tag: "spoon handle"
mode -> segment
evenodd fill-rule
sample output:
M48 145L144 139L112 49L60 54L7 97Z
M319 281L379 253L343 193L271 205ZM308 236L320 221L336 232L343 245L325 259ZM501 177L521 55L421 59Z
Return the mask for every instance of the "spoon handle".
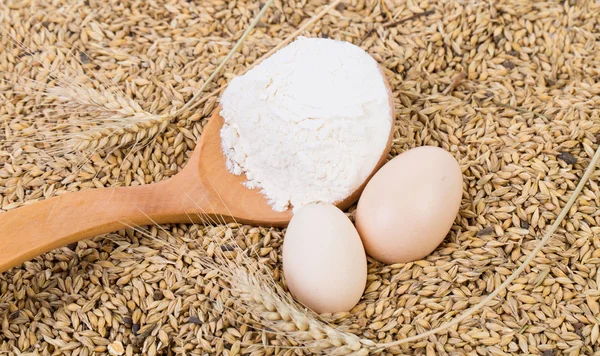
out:
M185 208L181 204L185 199L177 191L176 185L167 180L156 184L130 187L91 189L65 194L0 214L0 273L16 266L41 254L77 241L129 227L181 221Z

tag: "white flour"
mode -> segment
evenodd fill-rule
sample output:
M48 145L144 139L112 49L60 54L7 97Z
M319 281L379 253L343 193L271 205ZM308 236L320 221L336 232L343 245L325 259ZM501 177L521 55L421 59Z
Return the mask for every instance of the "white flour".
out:
M361 185L375 167L388 140L392 122L387 89L375 60L363 50L349 43L325 39L312 39L301 37L242 76L233 79L221 97L221 114L225 121L221 134L223 149L227 159L227 168L236 175L246 173L248 188L260 188L274 210L284 212L291 204L295 210L305 204L315 201L335 203L347 197Z

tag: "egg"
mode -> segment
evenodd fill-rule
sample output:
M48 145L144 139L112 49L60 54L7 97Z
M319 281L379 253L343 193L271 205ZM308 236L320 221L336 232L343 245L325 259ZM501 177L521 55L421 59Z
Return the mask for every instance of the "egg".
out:
M375 259L387 264L404 263L421 259L434 251L448 234L456 218L461 204L463 179L459 164L451 154L442 148L430 146L422 146L402 153L385 164L369 181L359 199L355 216L355 222L367 254Z
M367 273L367 258L358 232L347 216L339 209L333 205L325 203L313 203L300 207L292 218L287 228L282 248L282 258L284 276L289 290L296 301L318 313L333 313L350 311L359 301L366 285Z

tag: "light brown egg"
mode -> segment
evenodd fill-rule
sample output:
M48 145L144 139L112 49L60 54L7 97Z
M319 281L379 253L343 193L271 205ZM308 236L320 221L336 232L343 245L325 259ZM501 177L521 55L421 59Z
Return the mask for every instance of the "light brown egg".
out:
M286 231L282 248L283 270L288 288L296 300L318 313L328 313L345 312L351 310L359 301L366 285L367 271L367 264L366 255L360 238L353 224L343 212L332 204L314 203L302 207L294 214Z
M459 164L450 153L443 149L431 146L424 146L406 151L388 162L374 175L365 188L359 200L356 213L356 226L368 255L380 261L388 264L409 262L421 259L431 253L443 240L450 230L459 210L462 196L463 177Z

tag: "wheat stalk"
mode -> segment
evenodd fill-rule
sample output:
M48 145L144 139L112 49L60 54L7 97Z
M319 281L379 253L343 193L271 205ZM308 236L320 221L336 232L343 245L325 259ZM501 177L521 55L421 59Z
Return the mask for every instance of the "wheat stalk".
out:
M328 13L339 4L343 0L334 0L325 8L300 27L300 28L290 35L283 41L269 51L249 66L241 73L238 75L243 75L258 65L263 61L288 44L292 41L307 29ZM185 108L188 110L192 110L210 99L215 97L221 93L227 86L226 84L195 102L197 94L183 109L181 111Z
M264 15L273 2L275 0L268 0L251 23L237 42L224 59L201 87L183 107L176 112L176 116L184 112L191 110L199 105L199 103L195 103L199 96L212 81L220 72L229 61L234 54L241 48L241 46L253 28L257 25L260 20Z
M418 335L388 343L377 344L378 347L387 348L416 341L421 339L447 330L458 324L482 308L501 292L518 277L533 260L553 235L563 221L580 194L600 160L600 145L591 160L576 188L556 219L550 228L531 253L527 257L523 263L500 285L493 291L476 305L464 312L453 320L436 328Z

